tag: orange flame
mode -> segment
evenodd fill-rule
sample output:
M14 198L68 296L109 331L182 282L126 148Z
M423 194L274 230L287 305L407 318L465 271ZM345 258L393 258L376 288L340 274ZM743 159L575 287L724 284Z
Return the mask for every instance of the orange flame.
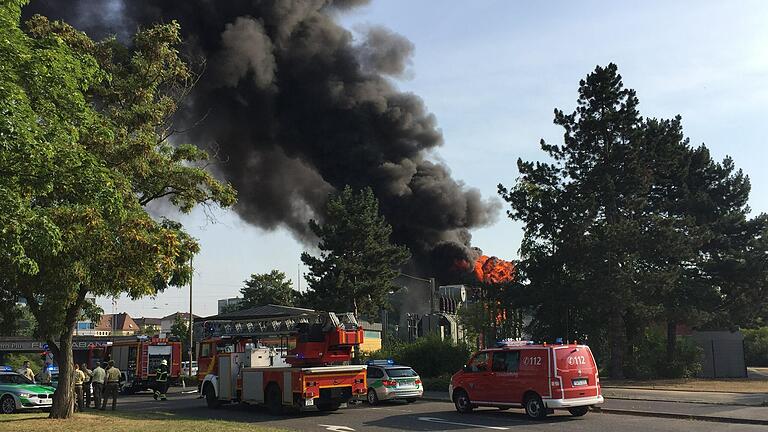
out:
M474 271L476 278L483 283L504 283L513 281L515 277L515 266L513 262L503 260L496 257L490 257L483 255L475 261Z

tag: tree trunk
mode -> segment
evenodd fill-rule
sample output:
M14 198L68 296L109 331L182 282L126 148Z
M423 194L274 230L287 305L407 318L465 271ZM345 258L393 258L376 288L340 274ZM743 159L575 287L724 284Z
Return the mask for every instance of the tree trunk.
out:
M676 331L677 327L677 323L672 320L667 321L666 361L667 359L666 364L669 368L673 363L675 359L676 355L676 349L677 335Z
M73 396L74 392L72 376L73 370L73 358L72 343L73 331L70 325L65 332L61 334L58 344L52 341L48 341L49 346L55 357L59 367L59 376L57 388L53 397L53 402L49 417L51 418L64 419L70 418L73 413L74 398Z
M624 379L624 374L623 367L625 348L625 331L624 320L620 309L616 307L610 312L608 326L608 335L610 350L610 354L609 373L611 378L616 379Z

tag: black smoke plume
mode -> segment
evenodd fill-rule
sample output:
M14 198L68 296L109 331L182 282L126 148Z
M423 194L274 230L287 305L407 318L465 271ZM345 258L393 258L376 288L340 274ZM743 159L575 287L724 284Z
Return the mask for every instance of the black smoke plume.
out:
M414 47L407 39L379 26L363 31L361 42L334 21L335 15L366 2L359 0L290 0L270 1L158 0L34 0L25 10L27 17L34 13L65 20L97 39L113 34L125 40L140 26L178 20L190 55L205 57L208 65L182 116L182 124L205 120L190 132L191 141L203 147L214 142L228 161L219 173L236 187L240 196L236 210L243 219L266 230L285 226L299 239L310 240L307 219L320 217L329 192L350 185L356 187L372 186L380 201L382 210L394 229L394 241L408 246L416 259L412 271L431 276L450 268L455 259L472 259L478 254L470 249L470 229L492 223L499 207L496 201L483 199L479 192L452 178L448 166L428 159L430 151L443 143L435 118L417 95L398 91L389 79L404 74Z

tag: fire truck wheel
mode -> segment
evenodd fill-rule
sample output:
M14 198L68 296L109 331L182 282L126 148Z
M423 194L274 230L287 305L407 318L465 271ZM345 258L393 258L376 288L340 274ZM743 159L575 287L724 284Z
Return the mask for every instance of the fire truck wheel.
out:
M204 390L204 394L208 408L212 409L216 409L220 407L221 403L216 396L214 389L211 384L206 384Z
M461 413L468 413L472 412L473 408L472 404L468 395L464 390L459 390L454 393L454 403L457 411Z
M317 406L318 410L322 412L326 412L337 411L340 407L341 403L318 403Z
M369 389L367 395L367 401L369 405L377 405L379 401L378 397L374 389Z
M578 417L583 416L587 414L589 410L589 407L585 406L581 406L583 407L576 407L568 409L568 410L572 416Z
M282 399L282 395L280 389L277 385L273 383L268 386L266 390L266 403L269 413L276 416L283 413Z
M547 410L541 398L537 393L531 393L525 397L524 405L526 414L533 419L539 420L545 418L547 414Z

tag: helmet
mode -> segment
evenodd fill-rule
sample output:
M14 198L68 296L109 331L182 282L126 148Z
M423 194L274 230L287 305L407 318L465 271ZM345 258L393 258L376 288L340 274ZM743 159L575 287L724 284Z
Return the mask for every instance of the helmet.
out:
M161 363L162 365L166 365L168 364L167 360L163 359Z

